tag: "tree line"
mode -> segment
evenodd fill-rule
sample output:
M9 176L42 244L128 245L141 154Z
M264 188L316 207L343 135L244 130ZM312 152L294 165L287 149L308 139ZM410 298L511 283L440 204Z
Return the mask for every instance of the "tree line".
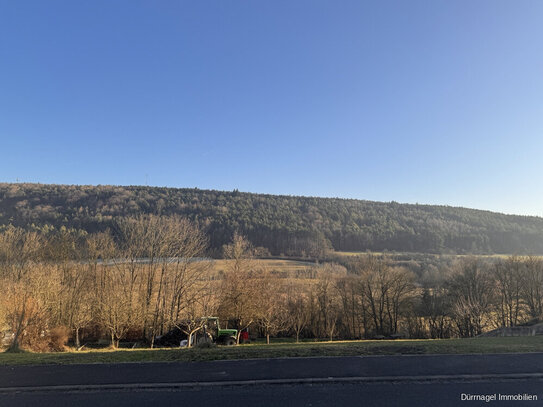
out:
M493 253L543 254L543 218L506 215L486 211L440 206L399 204L347 199L286 196L219 191L131 186L80 186L25 184L0 184L0 225L11 224L29 229L59 229L63 227L93 233L113 229L118 219L143 214L180 215L196 223L209 237L209 251L219 257L223 245L229 242L234 232L238 231L248 238L254 246L267 248L271 254L313 257L323 257L327 250L346 251L405 251L410 252L476 254Z
M512 326L539 320L543 312L543 261L534 257L513 257L497 261L485 261L475 258L464 259L431 278L421 279L404 267L396 266L385 258L369 254L352 258L345 266L333 263L316 264L296 278L266 269L255 255L254 246L242 234L234 233L222 249L225 265L223 270L214 270L212 261L203 259L209 239L196 223L178 216L139 215L118 220L115 234L108 231L85 235L64 228L54 235L8 226L0 235L0 331L10 334L9 349L61 350L68 339L77 349L87 342L106 341L116 348L121 341L131 341L153 347L158 337L176 328L189 336L200 330L203 316L218 315L224 323L239 330L248 329L254 334L265 337L290 336L294 338L349 339L410 337L421 338L471 337L502 326Z

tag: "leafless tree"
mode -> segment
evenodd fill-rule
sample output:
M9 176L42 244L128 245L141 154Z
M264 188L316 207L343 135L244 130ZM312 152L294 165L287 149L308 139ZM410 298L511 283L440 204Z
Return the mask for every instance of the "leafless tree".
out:
M42 236L36 232L32 231L28 232L20 228L9 225L0 235L0 276L6 276L16 280L20 280L28 269L26 266L31 263L39 262L41 258L44 245L44 240Z
M507 327L517 325L524 314L523 310L522 295L522 276L526 274L524 269L525 265L521 258L513 256L504 261L500 261L492 265L491 272L495 285L496 295L495 305L497 314L497 326L503 326Z
M287 316L286 297L280 281L272 276L269 271L265 271L262 275L258 277L257 283L258 285L257 292L258 290L256 309L256 318L258 323L263 330L266 337L267 344L270 344L270 335L275 335L286 328L288 319Z
M529 317L533 319L540 319L543 315L543 262L540 258L534 257L528 257L525 261L521 276L521 296L527 307Z
M138 299L133 293L129 292L130 274L127 269L111 267L105 267L103 276L105 280L102 282L103 290L99 307L99 313L98 317L101 324L108 332L111 342L111 346L115 348L119 347L119 342L123 339L129 330L133 329L141 324L142 314L134 310L132 306Z
M256 275L259 264L253 257L253 248L246 238L236 233L235 233L231 244L225 246L223 250L225 259L228 259L224 276L221 286L219 306L218 309L221 318L233 321L238 329L238 336L236 339L238 344L241 331L248 328L257 319L258 297L259 293Z
M367 309L369 317L373 323L376 334L385 336L397 333L399 328L399 321L403 308L407 306L411 299L414 293L413 276L409 271L399 267L390 267L385 260L378 259L374 256L369 255L360 259L356 266L357 273L360 277L360 290L362 297L362 305L365 313Z
M287 290L287 305L286 303L287 321L288 326L295 334L297 344L299 341L301 332L305 329L309 322L310 318L310 314L307 295L300 284L295 285L291 284Z
M433 339L441 339L451 337L451 311L451 298L442 284L424 288L420 300L420 306L417 311L416 315L423 318L428 323L428 336Z
M319 276L316 282L315 289L315 297L319 312L319 317L321 329L326 336L332 341L337 332L338 322L341 318L340 300L337 289L337 280L344 277L345 273L345 268L332 264L325 264L319 272Z
M218 297L214 291L207 269L199 278L197 283L192 285L184 291L184 295L178 298L181 302L175 309L175 317L170 318L173 322L172 326L179 329L187 335L188 342L187 344L189 347L193 345L193 335L203 328L206 322L205 317L212 316L216 313Z
M25 272L20 278L16 279L5 280L3 295L1 299L6 321L14 334L13 340L9 347L9 351L18 351L21 346L31 349L38 349L40 338L47 338L47 331L54 327L54 323L51 319L58 294L58 282L55 278L54 267L48 267L32 265L27 265Z
M119 230L122 237L124 255L120 262L121 266L128 268L130 276L129 286L134 287L139 286L139 293L143 334L153 347L155 337L174 324L186 305L186 295L192 288L205 268L205 263L194 261L203 255L207 244L206 236L191 222L178 216L141 215L135 218L125 219L119 223Z
M453 314L459 335L465 337L478 335L482 333L488 322L488 315L491 309L493 292L492 280L486 267L478 260L473 258L461 262L456 265L448 282L449 294L451 297Z

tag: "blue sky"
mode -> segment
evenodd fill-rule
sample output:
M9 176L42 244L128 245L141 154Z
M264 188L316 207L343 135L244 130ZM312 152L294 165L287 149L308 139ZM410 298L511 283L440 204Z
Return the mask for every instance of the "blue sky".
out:
M321 1L317 0L255 1L22 1L0 0L0 181L81 184L149 185L337 197L474 207L509 213L543 215L543 23L543 1L458 0L452 1Z

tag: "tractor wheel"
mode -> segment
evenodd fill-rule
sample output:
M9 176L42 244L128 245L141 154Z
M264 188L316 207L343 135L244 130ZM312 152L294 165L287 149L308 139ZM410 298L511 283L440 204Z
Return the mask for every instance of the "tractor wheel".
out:
M236 339L232 337L229 337L224 340L224 344L227 346L231 346L236 345Z

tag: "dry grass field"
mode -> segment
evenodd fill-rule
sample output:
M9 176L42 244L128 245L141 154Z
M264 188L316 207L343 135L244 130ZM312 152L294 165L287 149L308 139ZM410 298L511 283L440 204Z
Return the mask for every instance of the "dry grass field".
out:
M257 270L266 271L284 278L308 278L311 273L318 265L313 262L283 259L259 259L254 261L256 271ZM218 274L228 269L228 264L233 260L211 260L211 272Z
M360 252L335 251L333 254L338 256L349 257L361 256L370 254L377 256L420 256L420 255L429 256L443 257L454 258L460 259L473 257L489 259L506 259L512 256L515 256L515 254L485 254L487 255L479 254L475 255L471 254L426 254L414 252L413 253L407 252L370 252L366 251ZM543 256L537 255L531 257L542 258ZM519 255L520 257L524 257L524 255Z
M303 270L309 267L315 266L315 263L307 261L303 261L283 259L259 259L258 262L262 267L270 271L292 271ZM233 260L213 260L213 269L217 271L227 269L227 264Z

